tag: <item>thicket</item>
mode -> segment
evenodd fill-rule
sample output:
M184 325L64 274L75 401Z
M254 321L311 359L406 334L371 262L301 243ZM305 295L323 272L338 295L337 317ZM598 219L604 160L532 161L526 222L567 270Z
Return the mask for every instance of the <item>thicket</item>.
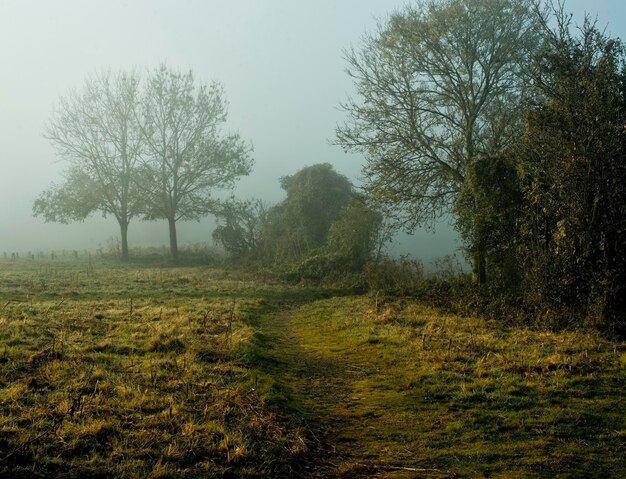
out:
M281 178L280 183L287 197L278 204L268 208L258 201L241 201L233 199L226 203L218 214L218 225L213 234L213 239L224 248L236 263L267 270L283 279L291 281L311 281L338 280L361 271L364 266L375 257L381 238L382 216L367 205L346 177L334 171L330 164L324 163L305 167L292 175Z
M519 318L552 326L594 324L613 334L626 336L626 52L623 41L608 37L588 18L581 27L573 24L562 3L521 0L448 0L427 2L394 13L375 35L366 37L360 51L350 50L345 54L359 97L344 104L350 121L337 129L337 142L347 150L365 154L365 192L368 203L379 206L400 227L409 229L443 213L453 217L473 269L473 282L463 274L445 280L409 275L406 260L381 262L366 269L368 285L400 294L409 291L459 310Z
M545 46L533 73L533 84L537 91L537 98L530 106L518 151L519 177L523 198L518 225L518 255L522 270L527 301L545 310L566 308L578 311L580 316L593 320L618 333L626 333L626 183L626 59L624 45L620 40L608 38L588 20L574 36L568 19L560 14L555 30L547 30Z
M478 248L486 252L487 282L479 286L463 274L440 279L406 275L406 261L380 265L376 273L379 277L404 278L402 285L386 286L388 291L410 291L435 304L463 313L477 313L498 318L512 318L549 327L566 327L584 324L598 326L611 334L623 337L626 333L626 61L624 45L620 40L606 37L589 19L575 32L567 15L561 10L553 17L556 27L545 26L544 44L530 69L530 86L534 92L525 105L523 128L516 143L497 156L479 158L466 170L471 182L471 197L460 194L461 211L459 229L467 244L468 257Z

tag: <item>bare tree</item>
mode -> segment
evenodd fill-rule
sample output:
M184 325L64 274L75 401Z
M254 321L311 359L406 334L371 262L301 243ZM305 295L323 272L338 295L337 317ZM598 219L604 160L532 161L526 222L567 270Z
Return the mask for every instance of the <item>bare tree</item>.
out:
M477 158L496 155L509 145L518 123L518 103L524 92L522 69L529 56L540 44L533 0L428 0L392 14L376 33L365 37L359 50L351 49L346 52L347 71L355 83L358 95L342 105L349 116L347 123L337 128L335 141L346 150L364 153L368 162L363 169L368 197L399 225L409 230L452 212L462 189L469 188L467 170ZM479 247L474 258L474 268L479 281L485 280L484 253Z
M45 130L45 137L52 142L61 158L69 163L65 183L54 185L36 200L33 207L33 214L43 216L46 221L62 222L81 221L98 210L105 216L114 215L120 227L122 251L122 260L128 260L128 227L131 219L139 214L142 207L139 193L133 180L142 147L142 136L135 112L139 101L139 79L135 72L114 74L103 73L87 80L80 92L74 91L61 99Z
M224 99L222 87L216 83L196 87L192 72L182 74L161 65L148 79L142 114L147 150L146 161L143 162L141 180L148 205L146 217L150 219L162 218L168 220L171 256L175 261L178 256L176 224L180 220L197 220L214 210L217 204L211 194L215 189L231 187L238 177L249 174L252 164L250 156L251 147L244 143L238 134L223 134L221 128L226 120L227 103Z

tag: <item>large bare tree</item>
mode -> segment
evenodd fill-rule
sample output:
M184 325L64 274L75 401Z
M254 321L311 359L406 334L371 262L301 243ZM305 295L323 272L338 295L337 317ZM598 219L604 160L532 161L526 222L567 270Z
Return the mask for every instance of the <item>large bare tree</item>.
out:
M139 78L135 73L112 75L108 73L102 73L87 80L80 91L74 91L61 98L45 130L45 136L52 142L61 158L69 163L64 183L53 185L36 200L33 207L34 214L42 216L47 221L62 222L81 221L96 211L115 217L120 227L122 260L128 260L128 228L130 221L142 211L141 197L134 181L134 177L142 146L142 133L135 114L140 97Z
M357 94L342 106L348 114L348 121L336 130L336 142L346 150L365 154L367 162L363 170L368 197L407 231L453 211L462 189L470 188L468 170L476 159L499 154L510 143L518 122L518 105L524 91L522 69L539 43L534 1L528 0L428 0L394 13L379 28L376 33L365 36L359 48L346 51L348 73L355 83ZM480 282L485 277L484 255L479 238L473 238L474 270Z
M162 218L168 220L171 256L175 261L178 256L176 224L178 220L196 220L215 210L215 198L211 196L215 189L231 187L240 176L249 174L252 166L251 147L242 141L238 134L227 134L222 131L227 115L227 106L221 86L217 83L196 86L192 72L180 73L162 65L152 73L148 79L142 114L147 152L146 158L142 165L142 183L148 205L146 217L150 219Z

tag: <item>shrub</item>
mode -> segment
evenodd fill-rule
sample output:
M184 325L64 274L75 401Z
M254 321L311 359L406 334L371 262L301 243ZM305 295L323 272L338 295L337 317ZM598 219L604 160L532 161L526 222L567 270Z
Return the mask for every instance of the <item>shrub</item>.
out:
M386 293L401 295L415 294L418 290L419 284L424 279L423 267L420 261L404 256L397 258L383 257L375 262L371 262L366 264L363 270L363 277L366 287L371 291L380 291Z

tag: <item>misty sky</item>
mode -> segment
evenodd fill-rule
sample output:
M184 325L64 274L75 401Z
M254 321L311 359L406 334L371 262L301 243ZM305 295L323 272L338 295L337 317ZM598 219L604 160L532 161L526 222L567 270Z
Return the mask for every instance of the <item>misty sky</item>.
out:
M364 159L357 155L345 155L338 147L329 145L335 126L344 116L337 106L353 89L345 72L341 49L358 44L363 33L375 29L376 21L407 2L398 0L77 0L0 0L0 162L2 166L0 196L0 252L58 249L94 249L119 235L116 221L95 219L69 226L49 224L31 216L32 201L53 182L59 182L65 165L57 158L51 145L41 134L59 96L80 88L85 78L100 70L151 69L163 62L180 70L192 69L199 81L217 80L224 86L229 103L229 126L254 145L255 168L251 176L241 181L236 190L237 197L260 197L273 204L282 198L277 178L314 163L327 162L356 182ZM622 0L569 1L565 5L580 20L586 8L611 35L626 38L626 8ZM428 260L454 251L458 246L450 229L444 223L435 233L419 232L410 240L404 237L396 249ZM129 239L131 248L140 244L159 245L168 243L166 222L143 223L136 221L130 224ZM179 243L210 242L210 222L180 226Z

